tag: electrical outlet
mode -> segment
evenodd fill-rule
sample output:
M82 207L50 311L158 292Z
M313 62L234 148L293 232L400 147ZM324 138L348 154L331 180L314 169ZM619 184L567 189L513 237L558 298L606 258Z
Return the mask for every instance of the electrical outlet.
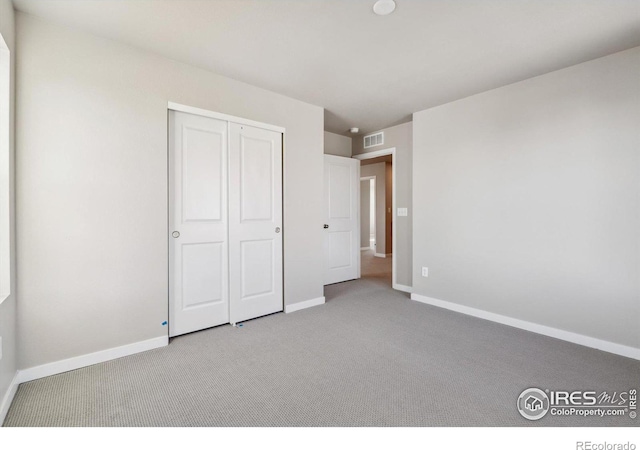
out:
M424 277L428 277L428 267L422 267L422 276Z

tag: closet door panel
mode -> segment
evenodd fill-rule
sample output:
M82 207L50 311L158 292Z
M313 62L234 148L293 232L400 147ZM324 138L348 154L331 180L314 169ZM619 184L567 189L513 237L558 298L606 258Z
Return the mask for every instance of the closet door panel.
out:
M273 221L274 207L274 168L275 150L272 141L253 139L251 137L241 136L241 140L239 160L240 200L239 198L241 224L252 221Z
M195 331L229 322L228 269L228 225L227 206L228 122L185 113L170 111L169 120L169 335L174 336Z
M230 123L229 182L229 238L230 302L230 320L234 323L283 310L282 225L282 134L274 131Z

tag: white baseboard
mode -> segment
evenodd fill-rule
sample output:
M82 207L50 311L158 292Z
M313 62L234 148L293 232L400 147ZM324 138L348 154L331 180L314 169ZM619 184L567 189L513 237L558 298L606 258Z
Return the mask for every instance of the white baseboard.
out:
M408 293L412 293L412 287L396 283L396 284L393 285L393 289L402 291Z
M53 375L112 360L168 345L168 336L164 336L155 338L93 353L67 359L46 364L18 371L18 382L22 383Z
M595 338L571 332L501 315L478 309L454 303L428 297L413 293L410 299L423 303L491 321L566 341L634 359L640 360L640 349Z
M316 298L296 303L289 305L285 305L285 313L290 313L315 306L321 305L325 303L325 296Z
M374 253L374 256L377 257L384 258L391 257L392 255L392 253L386 254L378 253Z
M372 248L370 247L361 247L360 250L362 251L369 250Z
M16 393L19 385L19 372L16 372L2 401L0 404L0 426L2 426L6 417L11 404Z

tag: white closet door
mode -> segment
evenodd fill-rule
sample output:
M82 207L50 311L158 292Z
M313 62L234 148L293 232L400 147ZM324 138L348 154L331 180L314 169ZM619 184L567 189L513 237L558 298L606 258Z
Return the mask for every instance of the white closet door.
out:
M283 241L282 218L282 134L245 125L230 123L229 179L231 188L229 194L229 232L230 308L230 321L234 323L283 310L283 272L282 257Z
M325 208L324 239L324 285L360 278L360 240L359 217L359 183L360 161L355 159L328 155L324 155L324 204Z
M228 285L227 186L228 122L179 112L169 111L169 235L170 337L183 334L229 322Z

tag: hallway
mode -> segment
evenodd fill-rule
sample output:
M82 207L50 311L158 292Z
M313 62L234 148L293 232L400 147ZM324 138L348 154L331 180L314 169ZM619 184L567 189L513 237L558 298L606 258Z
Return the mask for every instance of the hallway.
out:
M378 279L385 282L391 287L392 273L392 260L391 256L385 258L375 257L372 248L367 250L361 250L361 274L363 278L374 279Z

